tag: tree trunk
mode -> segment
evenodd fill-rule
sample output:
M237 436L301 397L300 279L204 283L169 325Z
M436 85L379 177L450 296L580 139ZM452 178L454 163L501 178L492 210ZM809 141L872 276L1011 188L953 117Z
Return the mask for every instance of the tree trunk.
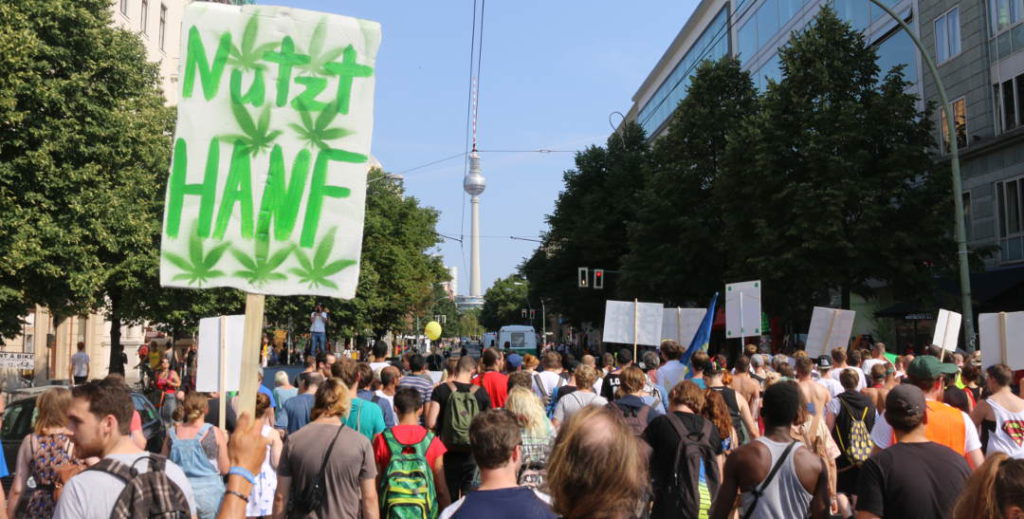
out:
M113 292L109 294L111 305L111 310L109 315L110 327L110 347L109 370L109 374L116 374L125 375L125 368L122 359L123 346L121 343L121 299L119 294Z
M851 292L850 288L848 284L845 284L840 288L841 292L841 308L848 310L850 309L851 301Z

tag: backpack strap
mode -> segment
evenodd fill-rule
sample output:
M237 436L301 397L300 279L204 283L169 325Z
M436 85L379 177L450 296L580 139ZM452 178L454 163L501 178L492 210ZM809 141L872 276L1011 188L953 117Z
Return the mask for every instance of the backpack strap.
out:
M754 495L754 499L747 511L744 515L742 519L749 519L752 515L759 501L765 490L770 484L788 457L790 453L798 442L794 441L788 445L774 465L765 480L751 491Z
M538 390L541 394L543 399L544 398L548 397L546 389L541 378L539 374L535 372L533 375L534 382L537 386Z
M130 467L116 460L109 458L105 458L85 470L94 470L104 472L113 476L121 480L126 484L136 476L137 472L134 467Z

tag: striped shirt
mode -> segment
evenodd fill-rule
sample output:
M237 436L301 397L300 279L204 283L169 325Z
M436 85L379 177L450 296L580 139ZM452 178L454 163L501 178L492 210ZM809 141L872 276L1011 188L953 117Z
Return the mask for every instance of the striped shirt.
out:
M412 374L404 376L399 380L398 387L408 386L414 388L420 393L423 403L425 404L430 401L433 389L433 384L431 380L428 380L428 375L418 375Z

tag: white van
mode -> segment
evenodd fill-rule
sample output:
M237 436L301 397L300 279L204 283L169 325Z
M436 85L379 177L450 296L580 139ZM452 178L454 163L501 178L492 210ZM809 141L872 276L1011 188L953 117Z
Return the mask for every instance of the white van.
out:
M498 335L497 347L504 349L507 342L509 345L510 351L522 355L527 354L538 355L538 337L536 331L532 326L518 325L508 325L500 328Z

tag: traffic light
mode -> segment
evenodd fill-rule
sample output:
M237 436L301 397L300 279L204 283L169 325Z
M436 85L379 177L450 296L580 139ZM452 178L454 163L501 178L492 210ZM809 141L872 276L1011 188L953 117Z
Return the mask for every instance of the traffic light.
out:
M535 319L535 315L536 311L534 309L530 309L529 312L529 316L531 321L533 321Z
M586 267L578 267L578 286L581 288L589 288L589 269Z
M604 269L594 269L594 278L593 289L603 289L604 285Z

